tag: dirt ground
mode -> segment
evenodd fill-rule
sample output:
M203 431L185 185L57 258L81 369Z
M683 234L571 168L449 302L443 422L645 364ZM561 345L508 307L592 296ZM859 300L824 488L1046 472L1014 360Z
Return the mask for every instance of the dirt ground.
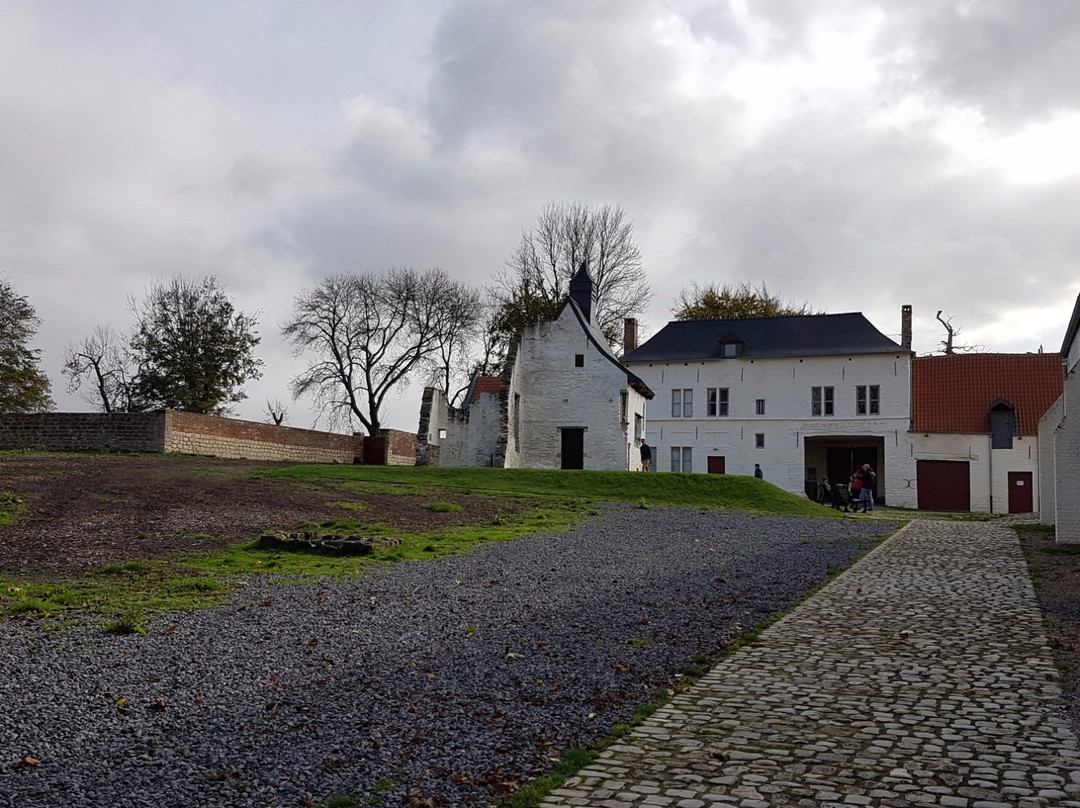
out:
M498 514L523 509L527 504L464 495L394 495L341 490L331 484L250 479L251 469L271 464L195 457L29 453L0 453L0 491L14 491L29 507L28 518L15 526L0 528L0 575L40 578L67 576L110 564L139 559L158 558L177 551L210 549L253 539L265 529L292 529L305 521L316 522L349 516L406 531L424 531L446 526L487 523ZM1021 535L1053 651L1064 676L1072 724L1080 735L1080 547L1054 543L1052 533L1022 529ZM360 514L329 507L326 503L361 499L367 508ZM455 501L463 511L452 513L433 512L422 505L437 501Z
M1044 623L1057 664L1063 675L1069 714L1075 732L1080 736L1080 545L1055 543L1052 532L1042 532L1020 528L1020 535L1044 618Z
M316 523L335 518L352 518L369 524L381 524L408 532L429 531L443 527L490 522L498 512L505 514L527 507L518 502L463 495L397 495L351 491L320 483L250 479L250 470L272 464L196 457L42 453L0 453L0 491L14 491L29 507L29 517L12 527L0 528L0 574L39 578L76 574L94 568L129 560L158 558L177 551L210 549L253 539L265 530L294 528L304 521ZM361 500L366 508L360 513L328 507L327 502ZM435 512L422 505L450 500L462 506L461 512Z

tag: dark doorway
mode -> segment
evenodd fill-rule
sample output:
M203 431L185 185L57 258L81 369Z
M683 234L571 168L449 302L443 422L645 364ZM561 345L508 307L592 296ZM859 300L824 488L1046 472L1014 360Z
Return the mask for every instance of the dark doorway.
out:
M725 456L707 456L707 473L712 474L726 474L726 460Z
M584 469L584 428L561 428L561 469Z
M363 443L363 463L366 465L386 465L387 453L387 445L388 439L384 436L365 436Z
M829 447L826 451L826 475L830 482L838 482L846 485L856 469L867 463L880 478L881 469L878 463L878 455L877 448L872 446L860 447ZM879 478L879 490L881 485Z
M1030 513L1034 511L1033 485L1033 472L1008 472L1008 513Z
M922 510L935 511L970 511L970 476L969 463L964 461L917 460L918 509Z

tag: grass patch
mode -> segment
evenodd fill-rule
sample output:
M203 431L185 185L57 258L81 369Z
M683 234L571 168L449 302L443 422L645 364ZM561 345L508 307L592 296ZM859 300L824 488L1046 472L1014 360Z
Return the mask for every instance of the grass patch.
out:
M11 491L0 491L0 527L15 525L26 516L28 509L22 497Z
M730 509L779 515L832 517L838 515L831 509L785 491L767 482L744 476L691 474L687 473L633 474L620 471L569 471L565 470L319 465L296 465L262 469L254 473L261 478L319 482L361 491L376 485L384 493L408 494L439 489L443 494L455 490L459 493L508 497L526 495L564 500L585 498L591 503L606 501L673 505L720 509Z
M342 510L350 512L364 512L368 510L367 504L362 501L333 501L325 503L328 508Z
M435 502L422 505L422 507L433 512L448 513L452 513L461 512L463 509L461 505L449 502Z

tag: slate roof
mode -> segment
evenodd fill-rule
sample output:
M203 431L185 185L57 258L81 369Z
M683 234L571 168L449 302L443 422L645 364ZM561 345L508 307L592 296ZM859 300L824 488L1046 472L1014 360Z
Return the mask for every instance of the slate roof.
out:
M720 358L720 343L737 341L741 343L739 358L768 358L903 353L910 353L877 330L861 312L767 318L671 321L653 337L623 357L623 362L690 361Z
M989 430L988 414L992 405L1000 399L1012 405L1016 412L1018 434L1034 436L1038 431L1038 421L1061 394L1063 388L1061 358L1057 353L1041 354L969 354L915 358L912 363L912 431L917 432L987 434Z
M567 297L558 311L555 318L559 319L567 308L571 310L589 339L601 354L627 374L628 384L648 400L654 399L655 394L642 379L627 368L624 364L611 350L603 334L585 315L577 303L571 297Z

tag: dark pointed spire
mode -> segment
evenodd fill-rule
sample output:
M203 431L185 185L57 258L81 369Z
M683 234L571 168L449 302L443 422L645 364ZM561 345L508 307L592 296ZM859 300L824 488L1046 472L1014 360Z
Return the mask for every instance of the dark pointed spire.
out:
M583 260L577 272L570 281L569 288L569 296L582 311L587 321L591 323L592 291L592 281L587 268L587 262Z

